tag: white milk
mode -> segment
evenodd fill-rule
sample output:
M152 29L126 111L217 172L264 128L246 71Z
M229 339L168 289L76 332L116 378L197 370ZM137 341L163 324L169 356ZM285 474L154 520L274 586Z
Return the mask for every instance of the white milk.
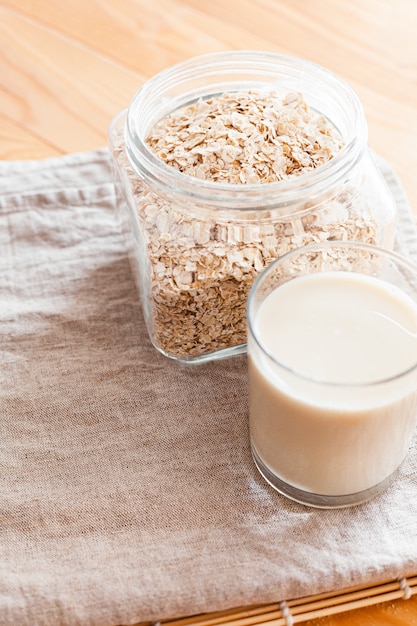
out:
M359 274L341 271L317 273L291 280L275 289L261 304L253 324L254 333L263 347L281 366L265 355L250 336L250 421L252 445L256 454L270 471L287 484L312 493L332 496L354 494L373 487L391 475L404 459L415 427L417 410L417 375L415 371L405 372L417 363L417 304L399 289L378 279Z

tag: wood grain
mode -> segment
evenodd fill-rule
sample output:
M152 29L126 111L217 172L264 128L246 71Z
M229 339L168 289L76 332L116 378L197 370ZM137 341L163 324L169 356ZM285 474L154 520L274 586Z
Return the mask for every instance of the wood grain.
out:
M36 159L95 148L107 143L107 128L114 115L126 106L145 80L161 69L190 56L227 49L263 49L307 58L325 66L345 79L357 92L364 106L369 128L370 145L396 169L417 215L417 45L417 1L409 0L258 0L3 0L0 4L0 159ZM417 625L417 597L407 599L308 622L309 626Z

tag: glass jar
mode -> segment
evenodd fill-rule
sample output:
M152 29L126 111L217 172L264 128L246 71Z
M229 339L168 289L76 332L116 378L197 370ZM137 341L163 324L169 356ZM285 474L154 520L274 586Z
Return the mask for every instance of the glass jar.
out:
M367 127L362 107L354 92L340 79L323 68L303 60L265 52L230 51L197 57L178 64L154 76L136 93L127 111L122 111L112 122L109 133L121 217L133 270L141 295L144 314L150 338L155 347L165 355L183 361L199 361L231 355L246 350L246 303L249 290L256 276L272 261L288 251L307 244L328 240L353 240L392 248L394 236L395 210L394 201L367 144ZM310 108L324 116L340 133L345 146L331 160L317 168L287 180L261 184L232 184L195 178L174 169L155 154L146 143L149 133L162 118L182 107L226 92L247 91L251 89L272 91L284 97L290 92L299 92Z

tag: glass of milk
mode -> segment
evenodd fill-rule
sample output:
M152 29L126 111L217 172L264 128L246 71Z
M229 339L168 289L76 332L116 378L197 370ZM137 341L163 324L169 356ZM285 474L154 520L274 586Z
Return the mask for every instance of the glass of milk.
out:
M329 241L301 247L284 255L263 270L251 290L247 308L251 447L254 460L261 474L275 489L290 498L307 505L325 508L342 507L362 503L378 495L392 483L408 451L417 421L417 268L397 254L371 245L353 242Z

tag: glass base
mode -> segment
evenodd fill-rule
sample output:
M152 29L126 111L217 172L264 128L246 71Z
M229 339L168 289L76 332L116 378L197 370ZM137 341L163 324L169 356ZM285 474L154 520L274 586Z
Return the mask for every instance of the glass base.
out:
M330 496L308 492L290 485L279 478L261 461L252 444L251 450L253 458L258 470L265 480L276 490L283 495L290 499L307 506L324 509L341 508L362 504L374 498L388 488L395 479L399 471L399 468L385 479L376 485L366 490L357 493L337 496L332 495Z
M247 344L241 344L227 348L220 349L215 351L198 355L184 356L178 356L164 351L153 339L152 335L149 332L150 339L153 345L161 354L182 364L189 365L195 365L217 360L233 357L247 352Z

